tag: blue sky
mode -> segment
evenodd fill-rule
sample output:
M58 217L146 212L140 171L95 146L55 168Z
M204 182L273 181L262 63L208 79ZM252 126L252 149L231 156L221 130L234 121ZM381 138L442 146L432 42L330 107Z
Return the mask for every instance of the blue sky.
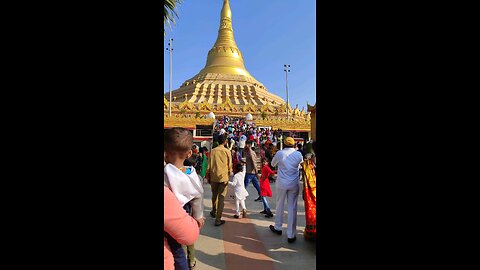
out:
M286 100L284 64L291 64L291 71L288 75L288 87L290 104L294 108L297 103L300 109L308 102L311 106L315 103L316 95L316 5L315 0L292 1L288 0L230 0L233 30L236 43L243 55L246 69L271 92ZM167 28L164 44L164 92L169 92L169 53L166 49L169 38L173 38L173 72L172 89L177 89L186 80L197 74L205 65L208 51L212 48L217 36L223 0L184 0L177 10L179 17L176 25L172 26L171 30Z

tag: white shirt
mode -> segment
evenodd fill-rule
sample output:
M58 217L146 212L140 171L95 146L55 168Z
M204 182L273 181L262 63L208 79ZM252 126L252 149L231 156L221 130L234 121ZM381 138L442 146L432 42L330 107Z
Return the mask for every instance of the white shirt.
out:
M271 162L271 166L278 166L278 174L276 182L276 186L282 189L292 189L298 187L300 178L299 175L299 165L303 162L303 158L301 153L293 148L286 148L277 152L273 158Z
M242 134L242 135L239 139L239 148L244 148L245 146L245 145L247 138L246 136Z
M234 175L232 180L229 184L234 187L234 191L237 199L240 200L244 200L249 195L248 192L245 188L244 183L245 174L245 170L239 172Z

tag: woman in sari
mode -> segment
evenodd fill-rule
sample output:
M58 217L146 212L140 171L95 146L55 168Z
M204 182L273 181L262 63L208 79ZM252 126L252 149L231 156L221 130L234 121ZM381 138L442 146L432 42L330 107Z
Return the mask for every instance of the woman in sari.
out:
M305 228L304 235L305 239L316 239L316 174L315 169L316 165L315 163L316 159L313 153L312 159L307 159L301 164L304 182L303 192L303 196L305 207L306 226Z

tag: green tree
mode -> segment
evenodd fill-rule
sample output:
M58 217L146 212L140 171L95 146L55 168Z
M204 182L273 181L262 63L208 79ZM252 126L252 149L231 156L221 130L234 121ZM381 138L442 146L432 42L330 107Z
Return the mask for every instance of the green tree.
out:
M165 28L166 24L171 30L171 24L175 25L175 17L179 18L177 13L176 10L177 4L181 4L183 0L165 0L164 3L164 37L166 34Z

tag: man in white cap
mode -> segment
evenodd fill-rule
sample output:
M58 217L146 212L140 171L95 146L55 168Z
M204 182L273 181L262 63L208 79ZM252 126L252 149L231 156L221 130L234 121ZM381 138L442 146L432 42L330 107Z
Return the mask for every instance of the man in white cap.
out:
M282 230L285 198L287 200L287 209L288 213L287 226L287 235L289 243L293 243L296 239L297 209L297 205L300 188L299 165L303 162L303 158L300 152L295 150L295 141L291 136L284 139L284 149L276 153L271 162L272 166L278 166L278 174L276 182L276 190L277 194L276 211L275 225L270 225L269 227L271 231L279 235L282 235Z

